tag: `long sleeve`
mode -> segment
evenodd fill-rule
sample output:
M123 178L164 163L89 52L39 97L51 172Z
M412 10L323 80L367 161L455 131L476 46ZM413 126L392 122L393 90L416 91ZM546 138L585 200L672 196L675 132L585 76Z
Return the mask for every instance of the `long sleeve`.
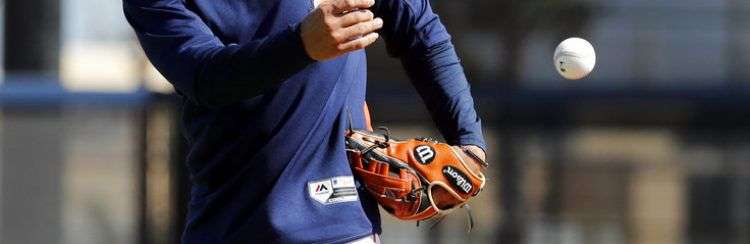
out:
M299 33L299 25L295 25L262 38L241 44L223 43L200 18L196 13L188 9L182 0L124 0L124 11L127 19L134 29L141 44L149 59L155 66L175 87L177 91L198 105L213 108L224 106L257 96L266 88L282 81L301 70L314 61L306 55Z
M451 42L451 38L436 14L432 10L428 0L377 0L374 9L375 15L384 18L384 26L381 33L385 40L388 51L391 56L400 58L412 83L424 101L436 125L448 143L458 145L476 145L486 150L486 144L482 134L481 121L476 112L469 85L459 59Z

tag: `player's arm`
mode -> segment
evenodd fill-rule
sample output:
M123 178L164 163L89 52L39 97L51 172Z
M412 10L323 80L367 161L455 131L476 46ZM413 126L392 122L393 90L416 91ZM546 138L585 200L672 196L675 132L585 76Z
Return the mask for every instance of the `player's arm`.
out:
M301 70L314 61L335 57L349 51L363 48L375 41L377 35L367 35L379 27L377 23L361 24L368 21L368 15L359 13L343 15L339 13L358 8L366 8L372 5L372 0L357 0L332 3L315 10L301 24L293 25L262 38L243 44L223 43L200 18L196 13L188 9L182 0L123 0L125 17L133 27L143 48L150 60L161 73L175 86L177 91L187 97L195 103L207 107L220 107L258 96L264 88L282 81ZM363 36L367 37L351 41L353 36ZM372 14L369 14L369 22L373 22Z
M413 84L424 101L434 121L445 138L447 142L453 145L472 145L485 149L486 145L481 130L481 121L474 107L474 103L469 86L459 59L450 40L450 36L436 14L432 10L428 0L377 0L373 10L378 17L383 17L385 24L380 33L386 41L387 48L390 55L400 58ZM474 147L473 151L483 155L482 151Z

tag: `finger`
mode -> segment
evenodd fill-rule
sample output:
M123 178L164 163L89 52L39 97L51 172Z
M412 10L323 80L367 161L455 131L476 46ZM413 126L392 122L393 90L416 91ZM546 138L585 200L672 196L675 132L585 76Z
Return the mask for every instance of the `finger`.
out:
M479 164L484 167L487 167L488 165L486 161L486 155L484 151L484 150L477 146L471 145L466 145L462 146L453 146L460 150L457 151L462 151L470 158Z
M358 9L365 9L370 7L374 5L374 0L338 0L333 3L336 13L343 13Z
M343 36L343 40L350 40L355 38L375 31L383 27L383 20L380 18L376 18L372 20L365 22L361 22L352 26L346 28L342 30Z
M374 16L374 15L371 11L367 10L358 10L360 11L356 11L348 13L340 18L340 22L343 27L348 27L359 23L373 20Z
M342 52L348 52L357 50L365 48L372 44L379 38L379 34L375 32L368 34L363 37L359 38L343 44L338 45L338 49Z

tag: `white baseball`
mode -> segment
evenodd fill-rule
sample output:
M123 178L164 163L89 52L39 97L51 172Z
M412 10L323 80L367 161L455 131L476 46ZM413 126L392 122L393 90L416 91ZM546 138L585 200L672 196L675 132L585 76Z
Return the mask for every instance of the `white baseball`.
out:
M594 69L596 61L596 55L593 46L587 41L581 38L573 37L565 40L558 45L554 53L554 62L557 72L566 79L573 80L581 79L589 74Z

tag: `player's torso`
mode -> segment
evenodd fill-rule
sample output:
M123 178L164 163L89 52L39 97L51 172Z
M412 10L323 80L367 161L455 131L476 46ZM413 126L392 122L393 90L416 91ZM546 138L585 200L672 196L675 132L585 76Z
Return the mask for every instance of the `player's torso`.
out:
M328 61L313 63L298 73L264 91L262 99L257 97L223 110L229 110L233 113L251 115L252 121L241 121L245 124L252 123L256 130L272 133L287 121L294 121L297 115L304 117L309 122L319 115L334 113L343 106L342 99L357 103L364 100L364 93L366 78L366 59L364 51L356 51ZM313 0L184 0L188 8L196 13L225 45L245 43L262 39L277 32L287 30L290 26L300 23L314 8ZM198 116L205 113L209 116L215 116L216 111L194 113ZM313 117L305 113L314 112ZM306 128L303 123L299 128ZM338 107L333 108L330 103Z
M317 203L308 190L310 182L351 175L343 148L343 131L348 126L350 114L355 127L364 127L364 119L362 109L365 97L366 59L364 51L356 51L328 61L314 63L276 85L265 90L261 96L216 110L195 107L189 103L184 114L185 128L191 140L191 151L187 160L196 185L193 194L189 229L186 233L188 240L204 231L230 233L229 239L241 240L263 234L270 238L288 238L302 242L323 238L338 238L342 235L364 233L371 229L370 222L363 214L362 205L357 202L345 202L328 205ZM225 44L241 44L261 39L298 23L313 9L313 0L186 0L187 4ZM337 225L353 226L349 229L316 231L314 227Z
M313 0L185 0L187 5L191 10L195 11L221 40L226 43L241 43L266 36L274 31L287 27L292 24L299 23L313 8Z
M299 145L312 130L330 129L331 125L316 123L326 117L342 116L345 109L350 106L354 108L354 120L359 122L366 84L366 59L364 51L357 51L326 61L313 63L285 80L264 90L261 96L217 110L208 110L196 107L189 107L186 111L184 120L189 138L195 141L211 137L211 144L216 145L226 143L231 138L237 138L238 133L252 137L254 141L263 142L268 139L279 139L290 145ZM313 9L313 0L185 0L187 7L201 17L215 35L219 37L225 45L245 43L261 39L301 22ZM195 170L200 170L212 155L214 150L206 150L204 154L195 154ZM277 149L280 150L293 150L294 146ZM293 151L280 151L279 154L288 153L293 154Z

